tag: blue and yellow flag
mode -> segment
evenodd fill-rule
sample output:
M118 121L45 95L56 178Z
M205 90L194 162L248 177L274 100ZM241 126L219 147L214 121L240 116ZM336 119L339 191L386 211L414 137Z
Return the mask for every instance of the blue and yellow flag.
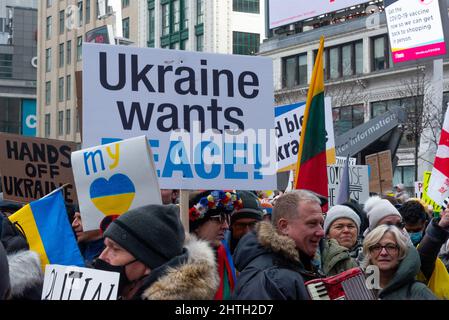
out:
M73 265L84 267L84 263L68 218L62 194L62 190L58 190L38 200L31 202L9 217L10 221L19 225L27 239L31 250L36 251L40 256L43 270L46 264Z

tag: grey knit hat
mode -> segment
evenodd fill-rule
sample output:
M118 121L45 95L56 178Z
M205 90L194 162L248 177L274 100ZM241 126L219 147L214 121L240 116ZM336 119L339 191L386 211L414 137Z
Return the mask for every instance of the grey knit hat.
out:
M182 253L185 236L184 229L179 217L179 208L175 205L147 205L129 211L113 221L105 231L104 236L110 238L134 256L138 260L153 269L162 265L176 256Z
M351 219L356 224L357 228L357 233L359 232L360 228L361 221L359 216L358 216L356 212L347 206L343 205L335 205L327 212L323 227L325 231L326 236L327 235L329 231L329 229L334 221L341 218Z

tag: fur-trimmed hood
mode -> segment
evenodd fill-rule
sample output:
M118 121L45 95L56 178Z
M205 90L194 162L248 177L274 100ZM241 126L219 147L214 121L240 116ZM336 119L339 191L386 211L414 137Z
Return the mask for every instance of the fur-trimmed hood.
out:
M185 247L187 257L184 257L181 263L178 256L164 265L152 271L149 275L158 277L153 280L142 294L142 299L155 300L192 300L213 299L214 295L218 288L219 283L219 279L214 251L207 242L198 239L191 235L186 235Z
M239 243L234 254L234 260L237 270L241 271L252 261L258 256L265 254L268 252L272 252L280 256L284 259L295 264L300 263L300 257L293 240L287 236L279 235L274 227L271 223L262 221L256 224L255 232L249 233L242 238Z
M8 260L10 277L11 291L11 299L40 299L43 285L44 276L41 265L39 254L30 250L24 250L9 255L7 256Z

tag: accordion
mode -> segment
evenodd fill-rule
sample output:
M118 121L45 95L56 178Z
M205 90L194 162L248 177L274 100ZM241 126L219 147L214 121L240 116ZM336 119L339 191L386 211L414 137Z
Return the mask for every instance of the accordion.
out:
M325 278L316 279L305 282L306 287L312 300L375 300L376 298L373 292L367 288L363 271L359 268L353 268L336 275Z

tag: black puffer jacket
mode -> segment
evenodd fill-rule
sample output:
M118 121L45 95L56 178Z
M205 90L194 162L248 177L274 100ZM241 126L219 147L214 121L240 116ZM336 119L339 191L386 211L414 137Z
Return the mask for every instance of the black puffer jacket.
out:
M240 272L234 292L233 299L245 300L306 300L310 299L305 286L303 282L320 277L320 275L305 270L303 265L300 261L299 254L296 248L293 240L285 236L279 235L271 224L266 222L261 222L256 225L256 232L250 232L241 239L237 247L233 256L236 268Z

